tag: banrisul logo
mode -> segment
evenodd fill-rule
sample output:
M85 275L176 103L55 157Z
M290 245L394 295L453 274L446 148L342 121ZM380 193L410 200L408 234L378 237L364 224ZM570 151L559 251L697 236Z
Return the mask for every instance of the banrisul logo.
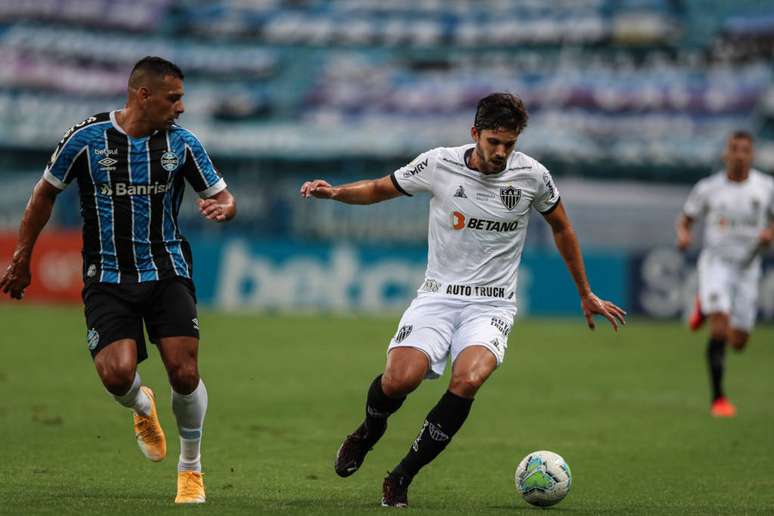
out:
M161 194L166 192L170 189L170 184L157 182L153 184L137 184L115 183L111 185L106 183L100 184L98 188L101 195L108 196L125 196Z
M172 172L178 168L179 162L178 156L175 153L167 151L161 156L160 160L162 168L168 172Z

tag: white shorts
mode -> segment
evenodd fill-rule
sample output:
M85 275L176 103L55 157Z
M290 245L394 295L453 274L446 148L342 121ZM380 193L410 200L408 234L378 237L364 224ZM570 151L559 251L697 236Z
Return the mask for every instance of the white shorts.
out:
M757 304L759 283L761 270L757 263L743 269L735 264L702 252L698 264L699 296L703 313L708 314L721 312L729 315L731 328L750 332L754 326L757 314Z
M515 305L507 305L476 301L463 298L453 298L429 294L420 296L414 299L401 318L397 331L388 348L388 352L397 347L409 347L418 349L427 355L431 365L426 378L437 378L442 375L449 359L453 362L462 350L471 346L484 346L493 353L499 366L503 361L509 334L517 311Z

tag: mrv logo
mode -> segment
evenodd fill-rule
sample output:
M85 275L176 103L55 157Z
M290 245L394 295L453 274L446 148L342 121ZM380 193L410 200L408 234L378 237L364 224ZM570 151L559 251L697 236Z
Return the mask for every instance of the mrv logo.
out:
M171 185L164 183L155 183L150 185L146 184L138 184L116 183L112 185L105 183L99 185L99 192L101 195L112 196L123 196L146 195L151 195L165 193L170 189Z
M428 163L428 159L425 160L417 164L413 169L405 171L403 174L403 178L408 178L412 176L416 175L420 173L427 167Z

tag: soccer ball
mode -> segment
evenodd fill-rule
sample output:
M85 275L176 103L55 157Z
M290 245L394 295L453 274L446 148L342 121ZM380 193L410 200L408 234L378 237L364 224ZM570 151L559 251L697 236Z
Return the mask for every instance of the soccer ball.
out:
M527 455L519 464L515 473L515 480L516 488L526 502L536 506L551 506L562 500L568 493L572 484L572 475L569 467L561 456L551 451L536 451Z

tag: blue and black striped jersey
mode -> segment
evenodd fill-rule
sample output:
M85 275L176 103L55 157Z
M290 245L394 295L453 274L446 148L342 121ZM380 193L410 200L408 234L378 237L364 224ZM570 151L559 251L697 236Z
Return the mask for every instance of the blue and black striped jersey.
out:
M127 135L116 123L115 112L96 114L69 129L55 150L44 172L44 179L61 190L74 180L78 183L83 224L83 270L85 282L132 283L159 280L174 276L192 278L192 261L190 246L179 230L177 217L187 181L202 198L211 197L226 188L226 183L219 175L203 146L192 133L176 125L146 137L136 138Z

